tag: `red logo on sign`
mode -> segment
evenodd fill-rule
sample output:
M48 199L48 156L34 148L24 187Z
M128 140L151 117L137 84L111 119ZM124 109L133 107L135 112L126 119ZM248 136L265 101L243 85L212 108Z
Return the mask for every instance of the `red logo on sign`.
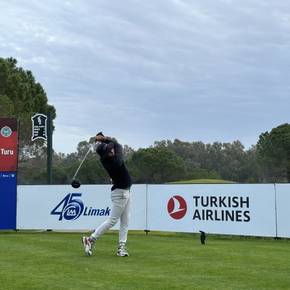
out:
M180 195L175 195L168 201L167 208L169 214L172 218L176 219L180 219L184 217L187 211L187 206L186 202L183 197L179 196Z

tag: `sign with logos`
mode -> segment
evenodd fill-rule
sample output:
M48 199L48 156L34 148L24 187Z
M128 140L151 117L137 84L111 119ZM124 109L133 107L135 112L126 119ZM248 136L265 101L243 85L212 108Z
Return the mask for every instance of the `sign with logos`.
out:
M0 118L0 195L1 199L0 206L0 229L16 229L16 201L17 179L18 148L18 123L16 118Z
M68 185L64 185L36 186L23 185L18 187L17 225L17 229L48 229L71 230L79 230L94 229L104 221L110 214L112 209L111 204L110 192L111 185L83 185L79 188L75 189ZM146 185L134 185L131 190L132 197L131 218L129 228L137 230L146 226ZM114 228L118 229L118 223Z
M134 230L142 230L182 232L195 232L203 231L207 233L239 235L279 237L290 237L290 184L256 184L176 185L132 185L132 196L131 217L129 229ZM40 186L20 185L18 189L17 220L17 229L26 229L93 230L111 214L110 185L83 185L79 188L75 189L68 185L44 185ZM113 228L118 230L118 224ZM10 179L16 178L10 175Z
M1 199L0 206L0 229L16 229L16 203L17 177L16 172L0 172L0 195Z
M31 117L32 123L32 135L31 140L33 141L37 139L40 139L47 140L47 116L43 114L38 113Z
M3 171L17 171L18 151L18 140L17 123L17 119L13 118L0 118L0 172Z
M267 236L276 236L275 213L275 194L274 185L268 184L232 184L220 185L148 185L148 230L183 232L196 232L203 231L208 233L242 235Z

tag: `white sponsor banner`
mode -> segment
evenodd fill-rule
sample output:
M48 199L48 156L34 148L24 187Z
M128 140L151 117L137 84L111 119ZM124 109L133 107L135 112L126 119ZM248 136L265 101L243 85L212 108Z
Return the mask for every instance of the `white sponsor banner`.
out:
M275 192L273 184L226 184L200 185L196 185L148 185L148 230L172 231L177 232L196 232L203 231L209 233L243 235L266 236L276 236L275 211Z
M99 225L110 215L111 209L111 185L83 185L79 188L75 189L68 185L48 185L32 186L25 185L18 186L17 201L17 229L48 229L71 230L94 229ZM129 229L144 229L146 225L146 185L134 185L131 189L132 196L131 217ZM117 224L113 229L117 229L119 225Z
M290 237L290 184L276 184L276 190L277 212L277 236L280 237Z

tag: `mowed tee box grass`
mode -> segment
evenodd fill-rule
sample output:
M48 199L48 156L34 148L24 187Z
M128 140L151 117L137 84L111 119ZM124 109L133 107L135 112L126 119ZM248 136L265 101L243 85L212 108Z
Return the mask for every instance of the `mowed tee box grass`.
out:
M85 256L81 242L82 233L36 232L0 232L0 289L6 290L27 289L172 289L290 289L290 240L285 240L224 236L208 236L205 245L200 244L199 234L184 234L151 232L147 235L143 232L130 231L129 236L128 247L130 251L130 257L122 258L116 256L118 233L111 230L97 241L93 256L89 257Z

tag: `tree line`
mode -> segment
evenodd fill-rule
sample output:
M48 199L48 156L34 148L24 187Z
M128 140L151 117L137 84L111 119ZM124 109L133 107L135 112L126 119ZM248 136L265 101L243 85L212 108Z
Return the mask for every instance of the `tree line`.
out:
M241 183L282 182L289 182L288 169L287 162L282 158L282 162L273 162L273 157L262 156L259 150L266 150L261 144L261 139L258 144L246 150L240 141L235 141L231 143L227 143L215 142L211 144L205 144L202 142L186 142L176 139L174 141L166 140L158 141L148 148L142 148L135 150L126 145L124 147L124 153L127 166L133 179L133 183L165 183L183 180L202 179L221 179ZM55 153L53 157L53 183L58 184L69 184L73 175L90 145L86 140L79 143L76 152L68 154ZM46 182L46 154L44 149L41 154L36 155L19 164L19 182L23 184L42 184ZM82 183L89 184L110 183L110 180L103 168L96 153L90 152L78 175Z
M210 178L211 179L222 179L242 183L279 182L290 182L290 124L285 123L269 131L261 133L255 145L247 150L239 140L229 143L215 142L211 144L206 144L200 141L187 142L177 139L156 141L151 147L135 150L124 144L124 154L126 162L134 183L164 183L185 180ZM4 59L0 57L0 117L17 117L20 121L20 134L18 184L46 184L46 147L43 141L31 142L31 117L35 112L46 114L50 112L54 120L56 116L56 111L54 107L48 104L48 99L44 90L40 83L36 82L32 72L17 67L17 61L12 58ZM69 184L74 173L91 144L84 140L79 143L75 152L69 154L53 153L53 174L52 178L54 184ZM95 153L91 152L79 172L79 178L82 183L110 183L110 179L102 167Z

